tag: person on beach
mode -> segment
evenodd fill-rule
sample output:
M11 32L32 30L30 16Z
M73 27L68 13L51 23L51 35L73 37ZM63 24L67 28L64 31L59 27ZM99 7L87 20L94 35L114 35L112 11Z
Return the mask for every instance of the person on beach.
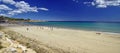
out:
M27 32L29 29L30 28L27 28Z
M97 33L95 34L101 35L101 33Z
M50 27L51 31L53 31L53 27Z
M42 31L44 28L45 27L41 27Z

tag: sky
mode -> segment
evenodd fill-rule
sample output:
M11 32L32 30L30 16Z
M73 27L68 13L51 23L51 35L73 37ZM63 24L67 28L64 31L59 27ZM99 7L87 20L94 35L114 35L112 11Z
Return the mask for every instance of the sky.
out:
M5 16L7 16L17 18L22 18L26 19L28 18L36 20L40 20L55 21L120 21L120 0L0 0L0 15Z

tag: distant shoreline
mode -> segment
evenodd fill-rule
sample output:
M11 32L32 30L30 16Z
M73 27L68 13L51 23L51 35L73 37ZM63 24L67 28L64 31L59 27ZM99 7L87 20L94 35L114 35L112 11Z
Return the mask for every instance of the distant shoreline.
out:
M103 31L91 30L80 29L76 29L68 28L61 27L49 26L42 26L45 27L50 27L62 29L73 30L79 30L77 31L81 30L84 31L89 31L98 32L110 34L119 35L120 33L112 32ZM39 25L29 24L25 24L25 22L20 22L22 23L16 23L18 24L15 23L11 25L10 23L11 27L12 25L19 26L38 26L39 27L43 25ZM5 23L2 25L6 24L10 25L7 23ZM0 22L0 24L1 24L1 23Z
M120 32L117 31L110 31L106 29L106 30L101 30L101 29L99 29L99 26L97 26L98 27L98 30L94 30L97 29L97 28L91 30L91 29L84 29L84 27L83 28L78 28L81 27L82 25L79 24L79 23L94 23L97 24L98 23L99 24L99 23L104 23L104 22L93 22L93 21L92 22L85 22L85 21L83 21L81 22L81 21L76 21L76 22L73 22L73 21L48 21L48 22L26 22L25 24L28 24L28 25L36 25L37 26L55 27L55 28L73 29L73 30L98 31L98 32L106 32L106 33L118 33L119 34ZM76 24L76 23L79 24L80 26L78 27L78 25L75 26L73 26L70 23ZM119 24L118 22L110 22L108 24L111 24L111 23L114 24L115 23L115 24L118 23ZM69 23L66 25L62 23ZM105 24L107 24L107 22L105 22ZM70 26L67 26L67 25L70 25ZM94 26L91 26L93 28ZM56 24L57 22L58 24ZM78 22L78 23L77 22ZM40 24L39 24L40 23ZM53 23L53 24L52 24ZM54 23L55 23L55 24ZM45 24L45 25L44 25ZM58 25L58 26L57 25ZM88 25L89 26L89 25ZM111 25L110 26L111 26ZM71 26L72 26L72 27ZM86 27L86 26L85 26ZM108 26L109 27L109 26ZM76 27L77 27L77 28Z

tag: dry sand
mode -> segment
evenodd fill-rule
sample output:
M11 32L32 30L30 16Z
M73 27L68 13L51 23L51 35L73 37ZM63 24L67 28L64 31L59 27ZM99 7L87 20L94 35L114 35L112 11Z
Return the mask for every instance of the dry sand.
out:
M99 32L92 31L76 30L66 29L54 28L52 31L52 28L45 27L33 26L10 26L12 27L7 27L10 29L19 33L20 33L25 36L30 38L35 39L51 47L63 49L63 50L72 52L73 53L120 53L120 34L116 34L108 33L101 32L100 31L101 35L97 34L95 34Z

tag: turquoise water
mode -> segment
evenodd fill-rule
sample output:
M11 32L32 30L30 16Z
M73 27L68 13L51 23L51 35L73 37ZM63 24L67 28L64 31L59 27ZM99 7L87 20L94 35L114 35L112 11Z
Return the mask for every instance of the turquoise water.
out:
M72 22L68 21L70 22L30 22L26 24L30 24L34 25L45 26L53 27L66 28L72 29L83 30L89 30L96 31L109 32L120 33L120 22L90 22L86 21L88 22L82 21L77 22L79 21L76 22Z

